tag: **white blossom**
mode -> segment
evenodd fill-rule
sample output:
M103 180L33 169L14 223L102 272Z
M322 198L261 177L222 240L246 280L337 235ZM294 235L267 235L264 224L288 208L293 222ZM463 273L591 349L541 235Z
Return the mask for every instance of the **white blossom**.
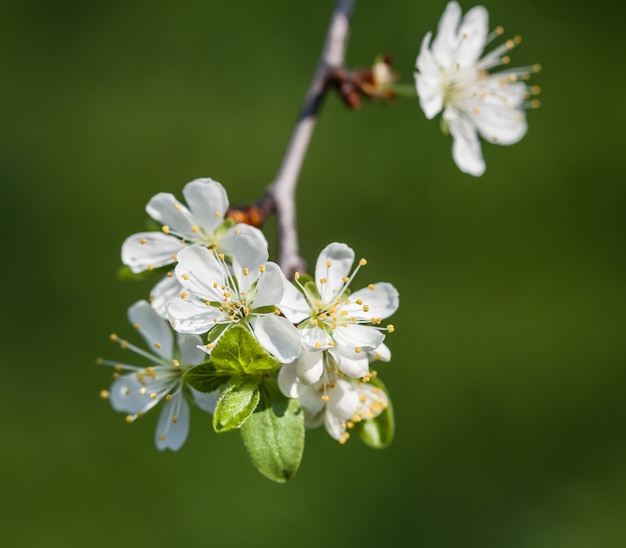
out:
M443 124L451 133L453 140L453 158L460 170L478 177L486 171L478 134L489 142L505 145L515 144L524 136L527 130L525 108L538 106L538 100L529 101L530 95L540 93L537 86L528 87L523 81L541 68L537 65L489 73L492 68L510 63L508 52L522 40L518 36L483 54L486 45L503 32L501 26L491 33L488 32L488 12L483 6L477 6L468 11L463 18L459 4L453 0L447 6L440 20L436 38L431 42L432 33L428 32L422 42L416 65L416 86L421 106L427 118L431 119L443 110Z
M161 231L147 231L131 235L122 244L121 257L122 263L128 266L133 273L139 273L175 263L179 252L188 246L199 245L229 254L237 235L241 233L252 234L267 247L267 242L261 231L254 227L244 224L234 224L225 218L229 205L227 194L224 188L220 183L209 178L200 178L186 184L182 190L187 206L180 202L170 193L159 192L147 203L146 210L150 217L161 225ZM151 303L160 316L166 317L166 305L173 296L180 294L180 286L172 274L168 273L151 291Z
M383 390L368 383L369 377L358 381L341 375L334 366L332 356L326 353L317 352L323 359L327 373L318 383L306 384L298 377L295 367L284 366L279 370L278 382L281 392L288 397L298 399L304 412L305 424L306 428L315 428L323 424L330 435L342 444L346 442L350 435L348 431L359 421L378 417L388 406L388 398Z
M301 346L300 339L294 325L278 313L276 306L282 299L287 282L278 265L268 261L268 252L266 247L258 245L258 240L250 234L240 234L232 250L231 263L227 262L224 255L200 246L188 247L179 253L175 274L183 289L181 296L171 301L167 307L173 329L183 333L208 334L208 342L202 348L210 354L219 337L229 328L239 324L248 328L266 350L283 363L290 363L300 354Z
M191 398L201 409L210 413L214 411L217 399L217 392L202 393L185 383L183 375L188 369L206 360L206 355L197 347L201 342L200 337L193 335L179 334L176 338L167 322L159 316L147 301L139 301L130 307L128 311L129 320L148 345L150 352L143 350L114 335L110 338L124 347L149 360L150 365L145 367L106 360L100 360L102 364L113 366L116 370L110 391L103 391L102 395L109 398L112 406L116 411L128 413L126 420L131 423L164 400L157 426L155 443L159 450L170 449L176 451L182 446L188 435L190 410L187 397ZM123 371L130 371L126 374L119 375Z
M394 330L392 325L382 326L382 320L393 314L399 305L398 292L391 284L384 282L369 285L350 294L349 287L359 268L367 263L362 258L354 271L350 273L355 258L353 249L342 243L331 243L323 249L317 260L314 283L301 284L296 276L297 287L289 283L280 306L281 312L297 326L306 351L293 364L301 381L310 384L319 381L324 372L325 353L330 354L341 372L351 377L362 377L368 373L370 359L375 357L379 348L381 355L387 356L389 350L383 343L386 332Z

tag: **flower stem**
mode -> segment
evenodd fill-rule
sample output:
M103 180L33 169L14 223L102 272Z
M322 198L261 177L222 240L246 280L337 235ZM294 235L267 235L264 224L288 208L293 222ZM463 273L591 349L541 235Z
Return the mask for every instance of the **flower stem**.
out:
M343 67L352 11L356 0L337 0L330 22L325 42L317 68L312 79L281 164L275 179L268 187L261 207L266 210L271 208L276 213L278 225L278 262L286 276L291 279L297 271L305 272L306 264L299 251L296 217L295 193L301 168L307 153L312 135L323 100L330 86L330 74L338 68ZM268 201L272 206L267 206Z

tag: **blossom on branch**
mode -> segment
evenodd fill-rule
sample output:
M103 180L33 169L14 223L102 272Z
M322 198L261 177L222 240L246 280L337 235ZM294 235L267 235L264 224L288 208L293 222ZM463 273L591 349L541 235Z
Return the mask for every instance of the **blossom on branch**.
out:
M209 178L200 178L186 184L182 192L188 206L180 202L170 193L159 192L147 203L146 210L150 217L161 225L161 232L155 231L140 232L129 236L122 244L121 257L122 263L128 266L133 273L139 273L175 263L179 252L190 245L199 245L228 254L238 233L253 233L267 245L265 238L260 230L246 224L236 224L226 219L229 203L226 191L220 183ZM151 303L162 317L166 317L166 303L180 293L180 287L170 272L151 291Z
M167 322L160 317L147 301L140 301L129 307L128 316L131 323L143 338L150 348L149 352L135 346L112 334L112 340L119 343L122 348L130 350L150 361L150 365L146 367L127 364L102 359L98 362L115 368L115 380L109 390L101 393L110 400L112 407L117 411L128 413L126 419L130 424L164 400L156 431L156 447L161 450L165 449L178 450L184 443L188 435L190 411L188 398L205 411L212 413L216 403L216 393L206 393L198 392L185 382L183 375L189 369L205 360L207 355L197 348L201 341L197 335L178 334L176 338ZM121 370L130 372L120 376Z
M290 363L300 354L301 348L300 338L293 323L278 314L277 305L283 297L287 281L277 264L268 261L268 250L254 234L240 234L235 239L230 258L213 250L198 246L191 246L181 251L178 256L178 264L175 270L176 278L184 290L180 296L169 303L167 307L172 327L181 333L208 334L208 341L202 348L209 354L220 336L226 330L236 325L241 325L249 329L265 349L283 363Z
M483 6L477 6L468 11L463 18L459 4L453 0L447 6L439 22L437 36L431 43L432 33L428 32L422 41L420 53L417 57L415 79L421 107L427 118L431 119L443 110L443 125L451 133L453 140L453 159L461 171L477 176L484 174L485 166L478 135L489 142L505 145L515 144L524 136L527 130L525 109L538 106L538 100L530 100L531 95L539 93L538 86L529 87L523 81L528 79L531 73L541 70L538 65L489 73L491 69L509 63L510 59L507 53L521 41L519 35L483 55L484 48L494 39L504 31L500 26L490 34L488 30L488 12Z
M388 350L383 344L385 333L393 331L393 325L382 326L382 320L392 315L399 305L398 291L391 284L384 282L369 285L350 294L349 287L359 269L366 264L365 258L360 260L355 270L351 272L355 256L353 250L344 243L331 243L323 249L317 260L314 281L303 284L299 282L299 275L295 276L297 286L288 284L280 308L281 312L298 327L305 351L293 364L300 379L308 385L319 381L324 372L324 354L329 353L341 372L350 377L362 377L368 373L370 358L379 347L385 355Z

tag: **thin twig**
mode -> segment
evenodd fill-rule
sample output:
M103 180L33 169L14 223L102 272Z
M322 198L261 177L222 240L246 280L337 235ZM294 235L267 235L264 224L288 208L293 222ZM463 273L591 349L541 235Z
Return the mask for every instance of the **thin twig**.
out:
M275 179L267 189L263 202L270 201L277 216L279 245L278 254L278 262L286 276L291 279L297 271L305 272L306 264L304 259L300 256L296 223L295 191L303 162L306 155L323 99L329 88L331 73L337 69L343 67L352 11L356 0L337 0L330 23L321 57L306 95L304 103L294 128L284 157Z

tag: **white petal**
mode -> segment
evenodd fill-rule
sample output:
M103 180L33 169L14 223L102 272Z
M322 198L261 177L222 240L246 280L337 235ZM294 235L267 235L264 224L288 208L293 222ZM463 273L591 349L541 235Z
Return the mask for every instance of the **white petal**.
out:
M226 274L223 266L215 257L212 252L205 248L200 246L189 246L182 250L178 256L178 264L175 269L176 277L181 285L196 296L209 301L223 301L224 297L221 286L225 284L225 280Z
M195 402L199 408L213 415L219 397L220 391L219 389L212 392L207 393L201 392L192 387L193 386L187 385L193 397Z
M256 288L256 292L253 303L253 308L258 308L268 306L277 306L282 299L287 281L279 266L271 262L266 263L264 272L259 276Z
M247 234L258 239L262 248L268 248L268 243L263 233L257 228L250 225L239 223L229 229L220 237L219 244L219 249L227 255L232 255L234 247L237 237L241 234Z
M437 35L432 44L432 52L439 65L443 67L450 67L453 65L455 56L459 41L458 32L458 28L461 16L461 9L456 0L448 3L444 12L439 22Z
M139 381L135 373L125 375L121 376L112 383L109 393L109 400L114 410L127 413L134 414L141 412L146 412L158 403L158 399L154 399L150 398L151 391L143 390L144 386Z
M429 44L431 37L430 31L424 38L422 42L420 52L416 61L416 66L420 73L415 73L416 87L421 107L428 119L432 119L435 115L439 113L443 107L443 89L441 83L441 71L434 58L429 48Z
M171 360L173 356L173 335L169 323L161 317L158 314L147 301L143 300L135 303L128 309L128 317L131 324L135 327L146 342L151 351L157 353L167 360Z
M350 377L359 378L365 376L369 371L369 361L367 353L364 352L359 355L355 354L355 356L362 356L355 359L347 357L336 352L334 354L339 370L346 375Z
M366 351L372 350L378 347L384 341L384 334L379 330L371 326L347 323L345 327L341 325L334 330L334 338L337 345L336 350L342 354L355 359L358 358L358 352L354 352L356 348Z
M389 362L391 359L391 352L386 344L382 343L382 344L372 351L368 351L368 357L370 361L378 361Z
M311 315L311 309L301 291L300 291L291 283L286 283L285 290L282 300L279 304L279 308L283 315L293 323L296 324L300 323Z
M329 391L329 400L327 404L327 413L331 414L344 420L352 418L356 411L359 404L358 394L354 388L352 383L338 378L334 388Z
M355 255L353 250L345 244L334 242L324 248L317 259L315 271L315 283L319 289L322 302L327 303L329 299L334 298L336 294L345 284L343 278L349 276ZM327 280L323 284L321 280Z
M206 355L198 346L202 345L202 340L197 334L187 334L179 333L177 337L177 344L179 352L179 359L181 364L189 366L197 365L206 360Z
M444 117L448 122L450 132L453 138L453 159L461 171L475 176L479 176L483 174L485 170L485 164L483 158L480 144L476 129L472 123L465 118L461 117L454 109L447 108L444 112Z
M350 316L355 316L361 319L382 318L386 318L395 313L399 305L399 297L398 292L394 286L386 282L380 282L373 285L373 289L366 288L356 291L349 296L351 304L342 308L342 310L348 310ZM367 311L363 310L363 306L356 304L360 299L367 308Z
M282 366L279 371L277 380L279 388L284 395L289 398L298 398L299 395L298 390L298 380L296 367L294 363L290 363Z
M220 183L208 178L200 178L186 184L183 190L183 195L190 210L200 227L209 235L214 235L217 227L223 223L225 219L225 215L229 205L228 198L225 189Z
M121 252L121 261L130 268L132 272L137 273L153 268L157 268L175 262L174 256L186 245L180 242L178 238L159 232L153 231L151 232L144 232L131 235L123 242Z
M283 317L272 314L268 314L261 316L253 317L250 322L254 332L254 334L265 349L283 363L290 363L300 355L301 349L301 339L296 329L290 321Z
M458 53L455 60L461 68L469 67L478 61L485 47L488 33L488 11L482 6L476 6L469 10L464 17L459 30L460 43L458 49Z
M259 238L256 234L249 232L239 232L230 244L231 250L231 255L233 259L233 268L238 279L243 279L243 270L248 269L247 283L251 285L258 277L260 273L260 267L268 261L268 250L264 241Z
M519 141L525 134L527 130L527 126L525 112L521 109L516 108L516 90L511 89L511 101L507 93L509 86L501 89L497 102L493 100L487 103L483 101L473 114L472 118L483 138L496 144L505 145L513 144Z
M305 384L310 385L319 381L322 375L324 366L324 351L314 351L304 350L300 356L294 361L296 368L298 378Z
M305 346L312 349L325 349L330 347L333 342L333 339L327 331L319 327L306 327L298 330L299 333Z
M150 304L160 317L170 320L167 310L167 304L176 298L179 298L184 289L173 274L170 276L166 276L153 287L150 294Z
M160 450L168 449L176 451L183 445L188 435L190 414L189 409L189 405L184 398L181 390L179 390L170 401L165 401L158 422L155 437L156 446Z
M176 299L169 303L167 307L168 313L171 319L171 324L174 329L180 333L202 334L207 332L217 325L217 322L222 319L226 319L226 315L213 307L209 307L200 302L181 299Z
M192 228L196 226L196 221L191 212L170 193L159 193L152 198L146 207L147 213L154 219L163 225L168 227L173 231L193 239L195 234Z
M344 432L345 434L346 428L345 421L339 417L337 417L327 412L324 415L324 421L325 427L330 436L338 441L342 439Z

